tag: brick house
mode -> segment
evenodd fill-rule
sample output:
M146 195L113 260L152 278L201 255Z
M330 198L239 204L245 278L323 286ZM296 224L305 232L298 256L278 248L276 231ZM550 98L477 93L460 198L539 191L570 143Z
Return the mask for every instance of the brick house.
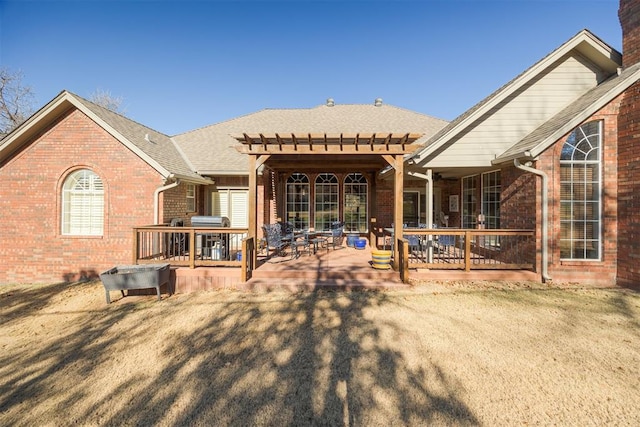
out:
M366 232L370 217L381 223L435 224L463 228L524 228L536 230L536 269L542 280L636 284L640 278L638 234L637 164L640 154L633 148L640 134L640 0L621 0L619 14L623 32L624 56L585 29L450 123L377 102L371 105L337 105L332 101L311 109L269 109L171 137L104 109L65 90L0 142L0 209L0 283L69 281L94 277L104 268L131 261L132 227L148 224L163 224L201 214L228 216L236 227L249 225L247 207L254 206L258 224L282 219L321 229L332 219L344 220L352 231ZM412 152L404 161L402 219L396 219L393 175L385 163L367 156L339 159L320 153L312 166L293 156L266 162L252 174L249 158L238 150L244 140L265 139L270 135L276 139L289 134L294 144L306 136L319 145L328 138L375 139L375 135L411 135ZM252 179L257 178L257 200L251 202L248 190Z

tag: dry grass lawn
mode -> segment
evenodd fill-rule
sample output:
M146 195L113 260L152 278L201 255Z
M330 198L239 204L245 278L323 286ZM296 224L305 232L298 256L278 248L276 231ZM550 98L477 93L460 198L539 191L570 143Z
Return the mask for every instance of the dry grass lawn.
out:
M640 293L621 289L533 288L526 286L455 286L444 284L415 287L413 291L373 292L246 293L231 291L173 295L158 302L154 296L126 297L106 306L101 282L68 285L0 287L0 425L116 425L120 426L247 425L292 426L321 425L385 426L396 425L640 425Z

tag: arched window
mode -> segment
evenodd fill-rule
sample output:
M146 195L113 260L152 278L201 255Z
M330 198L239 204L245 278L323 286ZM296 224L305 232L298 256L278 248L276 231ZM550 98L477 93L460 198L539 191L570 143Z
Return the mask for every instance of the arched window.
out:
M104 220L104 189L102 181L98 175L91 171L86 169L80 169L70 174L65 180L62 189L62 213L61 224L62 234L67 235L76 235L99 236L103 234Z
M336 175L329 173L322 173L317 176L315 182L315 224L314 226L316 230L329 230L332 222L338 221L339 209L339 184Z
M346 176L344 182L344 204L343 211L345 226L345 230L357 232L367 232L368 228L368 214L367 209L368 203L367 199L368 193L368 187L366 177L359 173L351 173Z
M599 260L601 255L601 143L602 125L600 121L593 121L584 124L574 130L569 136L563 146L560 161L560 223L561 227L560 244L560 255L562 259L583 260Z
M286 186L286 221L292 223L296 229L309 229L309 195L310 185L308 176L301 173L294 173L287 179Z

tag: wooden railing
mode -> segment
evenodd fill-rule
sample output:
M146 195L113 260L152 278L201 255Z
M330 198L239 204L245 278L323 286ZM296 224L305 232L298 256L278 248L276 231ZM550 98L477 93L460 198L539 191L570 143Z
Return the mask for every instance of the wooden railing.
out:
M186 266L193 268L200 266L221 266L242 267L245 274L250 275L250 270L247 274L247 268L253 269L255 243L253 239L247 240L248 229L238 228L194 227L173 227L158 225L138 227L133 228L133 264L168 262L173 266Z
M398 265L401 270L405 268L445 269L461 269L468 271L475 269L484 269L505 270L509 269L528 270L534 270L536 257L536 246L534 230L511 230L501 229L493 230L441 228L437 229L408 229L403 229L403 234L395 242L402 251ZM386 228L385 244L386 248L393 249L395 236Z

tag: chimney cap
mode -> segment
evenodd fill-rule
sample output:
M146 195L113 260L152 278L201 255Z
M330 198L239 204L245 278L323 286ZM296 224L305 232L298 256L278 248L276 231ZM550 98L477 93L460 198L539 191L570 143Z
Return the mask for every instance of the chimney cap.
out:
M374 102L374 105L377 107L382 106L383 101L382 98L376 98Z
M335 104L335 102L333 98L328 98L326 101L326 106L331 107L333 107Z

